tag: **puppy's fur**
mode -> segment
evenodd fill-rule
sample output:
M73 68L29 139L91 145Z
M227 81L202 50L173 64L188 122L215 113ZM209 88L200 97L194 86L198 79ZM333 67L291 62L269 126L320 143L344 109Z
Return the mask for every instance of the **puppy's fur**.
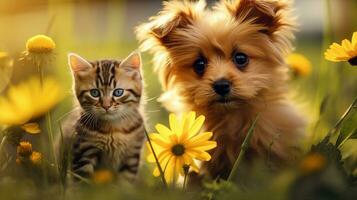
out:
M289 102L286 96L287 88L287 68L284 62L284 58L290 51L292 47L291 42L293 38L294 21L291 15L291 2L284 0L242 0L230 1L226 0L218 3L211 9L206 8L205 2L177 1L165 2L163 10L147 22L137 27L137 36L141 44L142 50L147 50L153 54L153 61L165 93L160 98L168 110L178 113L185 111L193 110L206 116L205 130L213 131L214 137L218 144L216 149L211 152L213 160L203 165L203 170L213 177L226 177L231 169L239 151L241 145L252 122L259 113L259 118L252 137L248 155L268 159L277 165L291 161L295 158L299 144L304 137L305 121L298 113L296 108ZM216 81L223 79L228 80L232 87L230 92L222 102L222 97L216 94L212 86ZM249 56L249 64L243 69L239 69L232 60L233 52L242 52ZM196 73L193 66L198 57L203 57L208 61L203 74Z

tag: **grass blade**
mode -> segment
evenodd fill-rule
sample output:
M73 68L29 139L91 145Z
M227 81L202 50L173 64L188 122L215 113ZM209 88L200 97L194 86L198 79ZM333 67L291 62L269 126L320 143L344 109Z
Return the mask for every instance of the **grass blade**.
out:
M349 139L353 136L357 127L357 97L356 97L352 104L349 107L345 113L341 118L337 124L334 128L334 133L338 131L339 131L338 139L337 140L335 145L339 148L340 147Z
M237 158L235 162L227 180L230 181L234 180L233 179L236 175L238 167L242 160L246 152L249 147L251 138L253 134L255 127L257 121L259 117L259 113L254 120L250 128L249 129L247 134L241 146L241 149Z

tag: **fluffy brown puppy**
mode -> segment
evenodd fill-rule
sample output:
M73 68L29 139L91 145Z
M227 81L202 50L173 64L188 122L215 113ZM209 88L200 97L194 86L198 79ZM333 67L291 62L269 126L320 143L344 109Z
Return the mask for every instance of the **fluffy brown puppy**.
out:
M287 89L287 68L284 62L284 58L291 49L291 42L293 38L294 22L291 16L290 2L283 0L238 0L234 1L222 1L218 3L211 9L206 8L205 2L173 1L165 2L163 10L147 22L137 27L137 36L141 44L142 50L147 50L153 54L153 61L163 88L164 92L160 99L169 110L178 113L193 110L206 116L205 129L213 132L218 145L212 152L212 160L203 165L203 171L214 177L218 176L226 178L231 169L240 149L241 145L252 122L259 113L259 118L252 138L248 155L264 159L268 158L277 165L288 162L294 159L300 143L304 137L305 121L286 97Z

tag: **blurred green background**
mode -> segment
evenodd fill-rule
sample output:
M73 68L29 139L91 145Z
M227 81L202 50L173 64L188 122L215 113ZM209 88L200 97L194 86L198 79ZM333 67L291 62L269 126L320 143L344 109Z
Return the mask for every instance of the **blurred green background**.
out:
M71 94L71 77L67 63L67 53L74 52L90 60L105 58L123 58L138 47L133 31L136 26L158 12L162 6L162 1L156 0L148 1L133 0L129 1L119 0L25 0L0 0L0 51L5 51L10 53L12 57L18 58L25 47L26 40L36 34L46 34L52 37L57 45L55 52L56 56L55 63L45 67L48 72L59 79L66 90L67 98L54 112L54 120L59 119L71 110L72 99ZM357 71L345 63L330 63L323 58L323 53L333 41L340 43L341 39L350 39L357 26L357 0L297 0L294 5L299 24L299 29L295 43L297 52L305 55L312 62L312 73L306 77L296 77L291 80L292 95L301 107L301 109L310 122L309 134L312 139L308 144L321 138L343 113L357 92ZM144 74L146 85L146 109L148 116L148 129L152 130L153 124L160 122L166 123L167 117L165 110L156 100L160 95L161 91L148 54L144 54ZM36 69L15 59L15 67L10 81L15 84L26 78L31 74L36 74ZM327 99L325 109L320 115L319 110L322 99ZM212 5L216 2L210 0L207 4Z
M55 112L57 116L70 110L71 78L67 64L67 53L75 52L90 60L105 58L123 58L138 47L134 33L134 27L159 11L162 6L162 2L157 0L144 1L104 0L0 0L0 50L9 52L15 59L24 50L26 40L35 34L46 34L52 37L56 43L56 63L46 68L61 80L68 93L67 103ZM304 54L312 63L312 74L307 77L293 79L291 83L293 93L312 125L318 118L316 111L321 100L327 95L328 99L326 113L323 114L318 131L325 132L333 124L344 111L352 99L354 94L357 90L356 83L357 70L343 64L329 63L323 59L323 53L332 40L338 42L345 38L350 39L354 30L357 26L356 14L357 1L353 0L297 0L295 4L295 13L298 17L299 27L296 42L296 52ZM161 92L156 76L153 72L149 55L144 53L144 68L147 98L147 111L150 124L165 121L167 117L164 110L156 100ZM13 83L19 82L33 73L37 73L35 68L26 66L19 61L15 66L12 78ZM323 39L325 29L332 31L332 34L328 33L327 38ZM208 1L210 6L216 1ZM325 11L328 6L331 12Z
M58 78L65 89L67 98L53 112L54 122L65 116L71 109L72 100L71 91L72 81L67 61L67 53L74 52L90 60L106 58L123 58L138 47L133 28L158 12L162 7L162 1L156 0L145 1L133 0L39 0L0 0L0 51L9 52L15 60L11 83L15 84L37 73L36 69L17 59L24 50L27 39L37 34L46 34L53 38L57 45L55 52L56 58L53 63L46 67L47 73ZM299 27L295 43L297 53L303 54L312 62L312 73L305 77L295 77L289 82L292 96L300 106L302 111L309 121L309 135L311 140L307 141L307 146L321 139L340 117L357 94L357 70L346 63L330 63L324 59L323 53L332 42L340 43L342 39L351 39L353 31L357 31L357 0L295 0L295 12L298 17ZM148 118L148 129L153 132L153 125L159 122L167 124L167 113L157 100L161 92L161 87L153 70L150 55L144 53L144 77L146 85L146 110ZM353 141L344 146L347 148L345 156L350 155ZM326 101L321 112L320 111L322 100ZM216 1L208 1L209 5L213 5ZM5 88L0 94L7 93Z
M35 34L46 34L52 37L57 45L55 52L56 56L55 63L47 67L48 71L60 79L68 94L65 102L55 112L55 119L63 115L71 109L71 78L67 64L67 53L75 52L90 60L105 58L123 58L138 47L133 31L136 25L147 20L149 16L156 14L162 8L162 2L158 0L143 1L135 0L38 0L0 0L0 50L8 52L15 58L19 56L24 49L26 40ZM309 76L300 78L298 77L291 81L292 94L301 106L303 111L310 122L310 134L317 134L313 137L321 138L315 131L315 124L320 119L317 125L319 134L327 131L344 111L357 91L356 81L357 70L344 64L329 63L323 59L323 52L332 41L340 42L344 38L350 39L357 26L357 0L296 0L295 5L295 12L298 17L299 27L295 44L296 52L304 54L312 63L312 72ZM146 85L149 130L152 130L152 124L159 122L165 122L167 117L165 111L156 100L161 92L160 86L154 73L149 54L144 54L144 74ZM32 74L36 74L36 69L28 66L22 62L16 61L11 83L17 83ZM326 109L320 118L318 112L320 101L326 97L327 99ZM212 5L216 2L210 0L207 4Z

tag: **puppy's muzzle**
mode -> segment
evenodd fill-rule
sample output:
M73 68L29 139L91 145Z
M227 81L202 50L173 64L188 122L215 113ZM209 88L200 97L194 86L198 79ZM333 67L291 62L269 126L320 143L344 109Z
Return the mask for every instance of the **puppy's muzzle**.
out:
M229 94L231 90L231 82L225 79L222 79L215 81L212 86L214 91L219 95L223 97Z

